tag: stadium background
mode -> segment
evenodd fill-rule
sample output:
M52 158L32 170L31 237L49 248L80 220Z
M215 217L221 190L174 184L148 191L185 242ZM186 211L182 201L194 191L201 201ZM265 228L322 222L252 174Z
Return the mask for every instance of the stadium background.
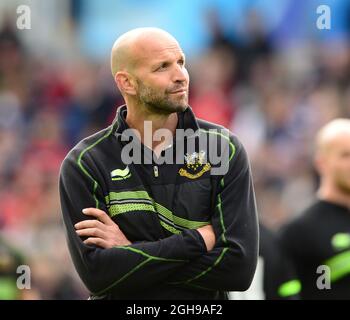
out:
M349 1L245 0L147 0L112 1L82 0L23 1L1 0L0 6L0 234L21 251L32 272L32 289L23 298L48 299L85 299L87 294L76 274L67 251L61 220L57 184L59 166L67 151L80 139L108 125L114 117L116 107L122 103L109 70L109 53L114 40L125 31L140 26L156 26L166 29L178 39L187 56L191 80L190 103L197 116L225 125L241 138L248 151L252 165L260 219L270 228L277 229L311 202L317 187L317 176L312 165L313 138L317 129L332 118L350 116L350 5ZM25 3L31 8L31 30L16 29L16 7ZM319 30L316 26L318 5L329 5L331 12L331 30Z

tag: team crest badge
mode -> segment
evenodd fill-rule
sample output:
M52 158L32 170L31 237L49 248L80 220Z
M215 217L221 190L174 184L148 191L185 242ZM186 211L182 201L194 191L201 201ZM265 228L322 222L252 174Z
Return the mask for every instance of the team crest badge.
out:
M210 163L206 162L206 156L205 151L201 150L199 153L195 152L191 154L187 154L184 156L185 158L186 167L184 168L179 169L178 174L179 172L180 176L184 176L190 179L196 179L202 176L203 174L211 169L211 167Z

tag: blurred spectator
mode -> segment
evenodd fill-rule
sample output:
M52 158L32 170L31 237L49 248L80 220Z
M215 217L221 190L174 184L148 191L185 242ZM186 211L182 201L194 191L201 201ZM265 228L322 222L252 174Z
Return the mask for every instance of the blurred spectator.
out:
M206 120L217 123L228 128L234 113L235 106L231 96L231 91L235 68L235 63L232 59L229 52L224 49L212 49L194 62L191 68L192 74L191 96L190 103L197 117L206 119ZM213 106L215 106L215 112L213 112Z

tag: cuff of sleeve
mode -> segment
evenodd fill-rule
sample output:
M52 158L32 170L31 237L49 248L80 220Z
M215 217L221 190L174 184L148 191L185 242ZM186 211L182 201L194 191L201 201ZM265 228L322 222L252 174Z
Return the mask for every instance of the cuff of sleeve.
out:
M207 249L203 238L199 232L195 229L190 229L192 230L184 230L182 233L183 240L187 249L188 256L187 259L193 259L198 257L206 253Z

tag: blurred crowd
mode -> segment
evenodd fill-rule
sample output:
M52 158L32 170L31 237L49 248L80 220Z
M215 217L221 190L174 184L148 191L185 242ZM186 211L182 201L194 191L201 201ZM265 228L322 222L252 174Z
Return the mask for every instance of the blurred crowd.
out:
M261 220L272 229L276 229L311 203L317 187L318 179L312 163L314 135L321 126L333 118L350 116L350 42L341 41L326 45L315 41L305 44L281 48L272 45L268 35L264 30L264 23L256 12L249 12L246 21L244 40L237 40L232 29L232 35L223 32L216 12L212 11L205 17L212 41L200 55L190 58L187 65L191 77L190 94L190 104L198 117L224 125L240 137L247 149L252 164L258 208ZM58 173L60 165L68 150L81 139L109 125L115 116L116 107L123 103L110 74L109 61L92 61L82 55L67 61L40 58L30 53L10 25L4 25L0 33L0 233L23 252L25 263L31 266L33 289L27 298L58 299L85 299L87 295L72 265L67 249L61 220L58 193Z

